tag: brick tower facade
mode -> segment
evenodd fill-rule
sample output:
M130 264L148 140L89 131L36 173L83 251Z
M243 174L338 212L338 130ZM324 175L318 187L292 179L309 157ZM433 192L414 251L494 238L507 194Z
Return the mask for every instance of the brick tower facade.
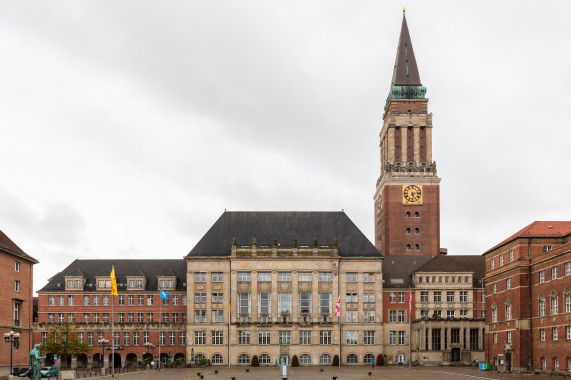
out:
M375 246L384 255L437 255L440 250L439 179L436 170L436 165L432 158L432 114L428 112L428 101L425 97L426 89L421 83L404 12L390 92L388 96L383 117L383 126L380 136L380 158L381 168L374 198L375 205Z

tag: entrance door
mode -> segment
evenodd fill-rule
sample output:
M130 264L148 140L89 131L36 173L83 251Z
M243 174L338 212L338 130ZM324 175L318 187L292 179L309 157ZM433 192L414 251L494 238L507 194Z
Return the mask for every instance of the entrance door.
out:
M405 363L405 358L404 354L399 354L398 356L397 354L396 360L397 364L399 364L400 365Z
M505 354L506 366L506 370L507 372L511 372L511 352L506 352Z
M451 361L454 362L459 362L460 360L460 348L452 348L451 351Z

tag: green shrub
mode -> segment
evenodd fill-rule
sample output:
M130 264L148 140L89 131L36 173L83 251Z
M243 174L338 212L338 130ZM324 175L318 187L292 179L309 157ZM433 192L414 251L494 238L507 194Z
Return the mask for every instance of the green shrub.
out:
M294 367L299 367L300 365L299 360L297 356L298 355L294 355L292 358L292 362L291 366Z
M338 355L334 355L332 363L332 366L339 366L339 357Z
M206 365L208 364L208 360L205 358L200 358L199 363L201 365Z
M251 362L251 366L254 367L258 367L259 365L259 360L257 355L253 355Z

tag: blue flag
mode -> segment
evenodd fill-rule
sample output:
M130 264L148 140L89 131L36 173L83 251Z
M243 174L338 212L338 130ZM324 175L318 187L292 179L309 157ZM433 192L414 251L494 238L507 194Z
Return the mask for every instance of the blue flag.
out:
M170 294L166 291L162 290L160 292L160 298L164 300L167 300L169 295Z

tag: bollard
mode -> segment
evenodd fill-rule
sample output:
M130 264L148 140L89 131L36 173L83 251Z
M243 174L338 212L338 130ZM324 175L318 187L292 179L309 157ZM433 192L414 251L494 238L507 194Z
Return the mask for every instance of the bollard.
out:
M204 375L200 375L200 379L204 379Z
M371 376L372 374L372 372L368 372L368 375Z
M202 374L199 372L197 372L197 376L200 376Z
M218 374L218 370L215 370L214 373L217 374Z
M337 376L332 376L332 380L337 380Z
M231 377L231 380L236 380L236 377Z
M282 380L288 380L288 378L287 377L283 377Z
M248 369L247 367L246 372L249 372L249 368Z
M322 368L320 368L320 372L323 372L325 370Z

